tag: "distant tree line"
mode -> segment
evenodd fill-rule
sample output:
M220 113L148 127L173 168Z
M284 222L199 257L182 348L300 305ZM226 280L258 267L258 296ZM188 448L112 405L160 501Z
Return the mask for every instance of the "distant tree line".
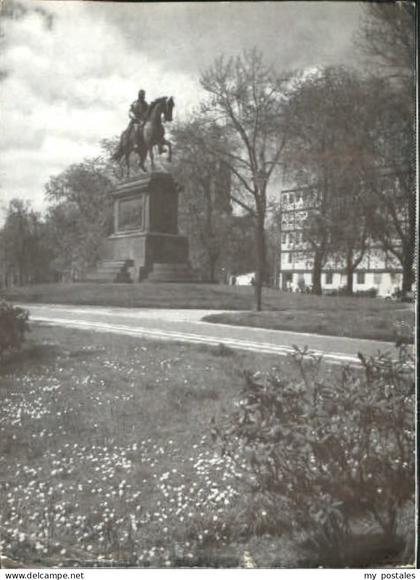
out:
M366 3L355 46L364 59L364 72L336 66L281 73L268 66L260 52L253 50L235 58L218 58L199 80L207 95L199 110L182 123L174 123L171 129L175 155L172 170L181 187L179 226L190 238L191 258L200 278L214 282L230 274L255 271L256 308L260 310L263 285L276 277L276 263L280 237L281 210L272 184L287 181L314 198L316 210L309 212L303 227L303 235L313 254L313 292L321 293L321 272L331 254L341 254L348 281L347 290L352 293L352 275L367 250L369 241L373 241L398 260L403 272L403 293L410 291L414 278L413 270L416 227L415 158L415 5L408 3ZM110 233L112 221L109 191L122 172L110 158L116 139L103 142L103 155L72 166L46 184L46 195L50 205L42 218L27 203L11 201L0 237L0 274L3 283L27 284L45 280L78 279L98 261L102 239Z

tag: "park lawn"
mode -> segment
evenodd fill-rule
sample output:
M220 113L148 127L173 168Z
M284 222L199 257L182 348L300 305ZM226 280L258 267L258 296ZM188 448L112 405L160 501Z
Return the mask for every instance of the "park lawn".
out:
M156 308L183 308L245 310L253 308L254 289L250 287L234 287L225 285L209 284L190 284L168 283L153 284L149 283L135 284L109 284L75 283L73 284L46 284L17 287L5 290L1 293L6 300L43 303L66 304L102 305L121 307ZM270 294L270 299L266 301L266 308L274 301Z
M380 303L385 307L380 311L370 299L356 299L362 303L350 303L350 307L346 308L347 304L343 302L343 309L326 308L331 298L325 298L324 309L312 309L253 312L229 312L207 315L202 319L208 322L251 327L335 336L383 341L395 342L401 332L404 336L408 332L410 336L409 342L413 342L413 333L408 329L413 329L415 322L414 307L399 305L399 308L386 308L387 302Z
M286 536L264 540L252 538L239 544L231 542L228 531L235 525L240 497L236 487L237 478L231 463L221 456L211 438L211 418L231 409L242 388L244 368L271 370L281 363L283 374L290 371L284 358L232 351L224 347L193 346L34 325L23 350L0 363L0 392L2 403L0 410L0 523L1 527L0 550L3 565L38 566L108 565L116 561L122 566L242 566L244 551L250 552L254 564L260 566L278 563L292 567L297 565L298 555Z
M402 321L414 325L414 309L412 305L372 298L316 296L283 292L276 289L265 288L263 292L263 309L270 312L254 313L254 291L253 287L200 284L177 284L173 283L157 284L77 284L45 284L3 290L0 296L15 302L92 305L145 308L193 308L215 310L233 310L242 312L210 315L206 320L213 322L313 333L390 341L395 340L395 324Z

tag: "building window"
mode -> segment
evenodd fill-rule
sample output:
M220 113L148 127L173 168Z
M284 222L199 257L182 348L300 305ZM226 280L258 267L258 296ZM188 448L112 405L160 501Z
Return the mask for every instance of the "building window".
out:
M325 276L325 284L329 285L333 283L333 272L327 272Z
M382 274L380 273L375 273L374 276L374 284L376 285L380 285L382 281Z
M357 278L356 280L357 284L365 284L365 272L357 272Z
M288 263L292 263L293 257L291 251L288 255Z
M287 244L287 235L285 232L282 236L282 242L283 244Z

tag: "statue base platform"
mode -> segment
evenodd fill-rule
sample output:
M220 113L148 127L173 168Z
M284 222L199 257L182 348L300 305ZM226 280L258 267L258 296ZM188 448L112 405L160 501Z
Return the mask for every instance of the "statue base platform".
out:
M103 244L101 261L96 270L88 276L88 280L100 282L141 282L147 280L151 282L190 282L194 281L188 258L189 250L187 237L179 234L177 223L178 201L178 188L171 175L163 172L155 172L121 183L112 194L114 202L114 232Z

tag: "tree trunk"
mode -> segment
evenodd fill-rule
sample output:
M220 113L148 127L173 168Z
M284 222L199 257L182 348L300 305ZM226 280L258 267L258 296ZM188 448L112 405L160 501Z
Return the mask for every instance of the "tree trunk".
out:
M312 293L316 295L321 295L322 293L321 279L322 267L322 255L319 251L315 251L312 272Z
M18 286L23 286L25 285L24 278L24 268L23 264L19 262L18 265Z
M414 255L414 248L412 248L404 251L404 256L402 264L403 272L401 293L404 298L412 289L412 285L414 281L414 273L413 269Z
M215 258L211 256L209 258L209 279L210 283L215 283L216 281L215 275L216 271L217 256L216 258Z
M401 293L404 298L412 289L412 285L415 280L414 269L414 264L416 244L417 221L416 208L417 210L415 191L415 172L413 166L411 166L412 170L409 174L409 181L406 187L406 191L409 192L407 208L408 214L408 227L406 239L403 239L403 258L402 262L403 274Z
M353 295L353 276L354 268L353 259L353 255L352 251L347 252L346 265L346 292L349 296Z
M264 277L265 261L265 240L264 221L264 217L258 213L256 227L256 256L257 260L255 282L255 311L262 311L262 289Z

